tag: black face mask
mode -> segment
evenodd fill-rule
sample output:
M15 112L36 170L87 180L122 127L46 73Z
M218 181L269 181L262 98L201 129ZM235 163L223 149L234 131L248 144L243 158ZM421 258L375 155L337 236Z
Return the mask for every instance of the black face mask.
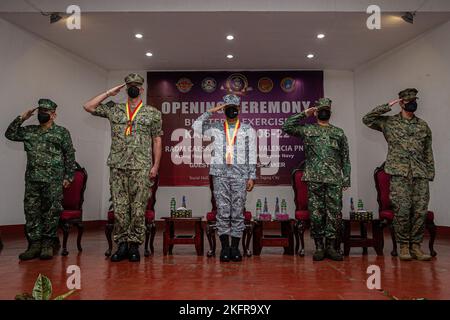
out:
M38 113L37 117L40 124L44 124L48 122L50 119L50 114L42 112L40 113Z
M129 97L134 99L134 98L138 97L140 93L140 89L136 86L130 86L127 90L127 92Z
M317 118L322 121L326 121L330 119L331 115L331 111L327 109L322 109L318 111Z
M414 112L416 111L418 106L416 101L414 100L409 102L404 105L404 110L408 112Z
M233 119L237 117L239 113L239 111L237 107L235 106L230 106L225 109L225 114L227 117L228 118Z

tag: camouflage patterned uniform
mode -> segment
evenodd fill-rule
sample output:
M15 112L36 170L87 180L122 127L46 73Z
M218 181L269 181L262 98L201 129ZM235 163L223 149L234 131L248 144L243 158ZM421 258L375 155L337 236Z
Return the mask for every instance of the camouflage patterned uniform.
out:
M162 125L161 112L152 106L145 105L139 110L133 123L132 134L124 135L128 122L125 103L109 103L99 105L92 114L109 119L111 128L111 149L107 163L110 168L110 186L115 217L114 232L114 241L118 243L126 242L142 244L145 236L145 212L152 184L149 176L152 165L152 138L162 136Z
M26 222L25 228L28 240L32 242L51 241L57 237L57 227L62 209L63 189L63 180L73 180L75 166L75 153L69 131L63 127L54 124L47 130L42 129L40 125L31 125L22 127L23 120L19 115L9 126L5 134L6 138L13 141L23 142L27 157L27 166L25 176L25 184L24 207ZM54 110L57 105L47 99L39 99L39 108L43 109Z
M343 130L332 125L324 126L316 124L302 124L298 122L307 117L304 111L287 119L283 126L283 131L291 135L302 138L304 142L305 152L305 172L302 180L307 181L308 187L308 206L311 216L311 236L316 239L320 239L324 238L331 240L336 239L341 230L342 190L343 187L350 187L350 173L351 169L349 157L349 150L346 136Z
M375 108L363 118L363 123L372 129L383 132L385 138L388 144L388 152L385 167L385 172L391 175L390 194L391 202L395 213L393 223L398 243L412 243L421 244L423 237L429 200L429 181L434 180L434 164L432 146L432 132L425 121L415 116L410 120L404 119L400 113L393 116L382 115L392 110L388 103Z
M210 167L210 173L213 177L214 195L217 206L217 227L219 236L223 234L230 235L237 238L241 238L245 228L244 221L244 209L247 195L246 184L249 179L256 180L256 136L254 130L250 125L242 123L238 131L233 154L233 165L227 165L225 157L226 151L226 135L223 122L211 122L207 120L213 115L209 112L205 112L193 124L194 133L203 134L207 136L214 137L214 154L212 157ZM234 127L230 126L231 133L234 131Z

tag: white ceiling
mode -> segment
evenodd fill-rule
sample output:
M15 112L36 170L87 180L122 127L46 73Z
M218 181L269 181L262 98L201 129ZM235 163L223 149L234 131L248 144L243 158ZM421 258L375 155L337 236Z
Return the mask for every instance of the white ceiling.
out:
M289 69L353 69L445 22L450 20L450 12L419 12L413 25L406 23L399 18L399 13L383 14L382 29L373 31L366 28L367 13L357 12L184 12L98 13L82 13L82 30L68 30L62 20L55 24L49 24L48 18L36 13L1 13L0 17L108 70L174 70ZM320 32L326 33L326 39L318 40L315 35ZM224 37L231 32L236 39L228 42ZM133 37L136 32L144 33L144 38L139 40ZM312 60L307 59L305 55L311 52L317 56ZM145 55L150 50L154 56L148 59ZM225 58L230 53L236 57L232 60Z

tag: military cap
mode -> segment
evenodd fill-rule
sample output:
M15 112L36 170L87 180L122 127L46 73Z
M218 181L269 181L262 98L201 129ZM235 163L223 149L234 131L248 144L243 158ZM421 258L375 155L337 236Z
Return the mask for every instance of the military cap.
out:
M223 97L223 100L226 106L229 105L240 105L240 97L236 96L238 95L230 94L228 94Z
M126 84L135 83L141 85L144 83L144 78L138 74L134 73L130 73L132 74L127 75L124 80Z
M315 102L315 106L317 109L330 108L331 108L332 100L328 98L322 98Z
M52 110L52 111L56 109L57 108L57 104L52 101L53 100L43 98L41 99L39 99L38 104L39 108L48 110Z
M399 92L399 98L405 100L405 101L409 101L414 100L419 98L417 96L418 90L414 88L408 88Z

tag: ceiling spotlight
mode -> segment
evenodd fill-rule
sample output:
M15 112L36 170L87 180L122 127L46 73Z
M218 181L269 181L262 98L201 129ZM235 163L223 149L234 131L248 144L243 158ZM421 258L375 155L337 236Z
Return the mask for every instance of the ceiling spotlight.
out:
M57 22L62 19L62 16L58 13L51 13L50 16L50 23L52 24Z
M416 14L416 12L407 12L402 16L400 17L406 22L412 24L414 23L414 18Z
M147 52L146 55L148 57L150 57L154 55L150 52Z
M234 38L234 36L232 35L227 35L226 39L229 40L233 40Z
M139 39L143 38L143 35L139 33L138 33L134 35L136 36L135 37Z
M321 39L325 38L325 34L321 34L323 33L317 35L318 40L319 39Z
M314 54L308 54L306 57L309 59L313 59L315 57Z
M229 54L226 56L228 59L232 59L235 57L233 55Z

